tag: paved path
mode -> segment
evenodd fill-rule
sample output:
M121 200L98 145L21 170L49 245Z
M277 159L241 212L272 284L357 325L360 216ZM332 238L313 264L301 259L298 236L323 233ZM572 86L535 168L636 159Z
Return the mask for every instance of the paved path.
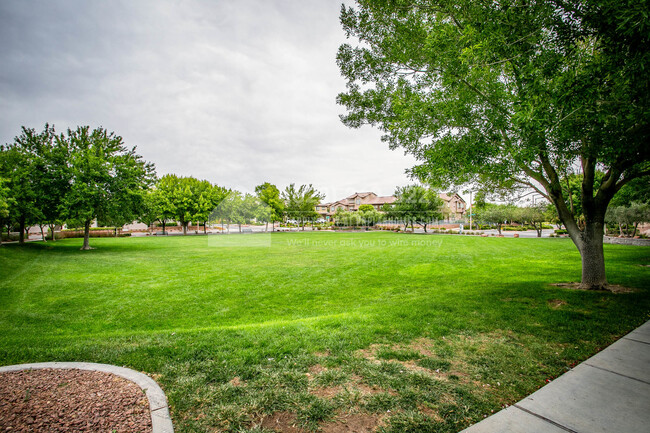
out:
M650 320L642 326L516 404L466 429L461 433L492 433L499 432L522 433L562 433L566 432L583 433L609 432L614 433L650 433Z

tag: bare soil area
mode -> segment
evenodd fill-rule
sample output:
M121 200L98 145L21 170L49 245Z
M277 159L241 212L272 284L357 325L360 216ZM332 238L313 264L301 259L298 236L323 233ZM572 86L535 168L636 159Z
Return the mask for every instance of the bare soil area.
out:
M607 291L614 293L633 293L637 291L636 289L625 287L620 285L608 284L606 292ZM581 290L586 290L581 288L579 282L572 282L570 283L555 283L550 285L556 287L572 289Z
M83 432L130 433L135 432L152 433L151 420L148 402L145 394L137 385L125 379L108 373L71 369L39 369L14 372L0 373L0 432L50 432L54 433Z

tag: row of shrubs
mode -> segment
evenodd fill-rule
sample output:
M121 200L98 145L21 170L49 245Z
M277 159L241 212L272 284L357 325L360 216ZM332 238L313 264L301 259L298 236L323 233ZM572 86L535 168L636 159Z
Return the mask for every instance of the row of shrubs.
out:
M115 237L117 234L117 237L126 237L131 236L131 233L121 233L121 227L89 227L89 237ZM84 228L72 228L70 229L64 229L57 233L57 239L74 238L84 238Z

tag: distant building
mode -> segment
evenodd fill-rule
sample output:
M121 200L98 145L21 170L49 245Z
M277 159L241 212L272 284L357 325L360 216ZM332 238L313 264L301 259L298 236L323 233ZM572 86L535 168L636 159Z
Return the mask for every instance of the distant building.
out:
M451 195L446 194L442 193L443 194L439 194L440 198L445 202L446 208L443 212L443 214L446 213L445 218L449 219L458 220L463 219L467 210L467 206L465 201L459 194L455 193Z
M322 203L316 206L316 210L320 217L329 220L336 212L339 209L350 211L358 211L359 207L367 204L372 205L377 211L382 211L382 207L386 204L391 204L396 201L396 197L392 196L378 196L373 192L352 193L352 195L334 202L326 203ZM443 211L445 219L454 220L458 220L463 219L467 210L467 206L465 200L459 195L455 193L450 195L442 193L438 195L444 201L445 207Z
M335 214L338 209L341 209L349 211L357 211L361 205L372 205L376 210L381 211L383 205L392 203L397 199L393 196L378 196L373 192L362 192L360 193L355 193L350 196L334 202L326 203L322 203L316 206L316 210L322 218L329 219Z

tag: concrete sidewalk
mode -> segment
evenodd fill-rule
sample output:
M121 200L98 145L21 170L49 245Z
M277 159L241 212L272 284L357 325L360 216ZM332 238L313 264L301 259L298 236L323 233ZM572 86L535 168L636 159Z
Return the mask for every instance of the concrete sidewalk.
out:
M561 433L565 432L588 433L606 432L615 433L650 433L650 320L640 327L521 401L466 429L462 433L510 432L515 433Z

